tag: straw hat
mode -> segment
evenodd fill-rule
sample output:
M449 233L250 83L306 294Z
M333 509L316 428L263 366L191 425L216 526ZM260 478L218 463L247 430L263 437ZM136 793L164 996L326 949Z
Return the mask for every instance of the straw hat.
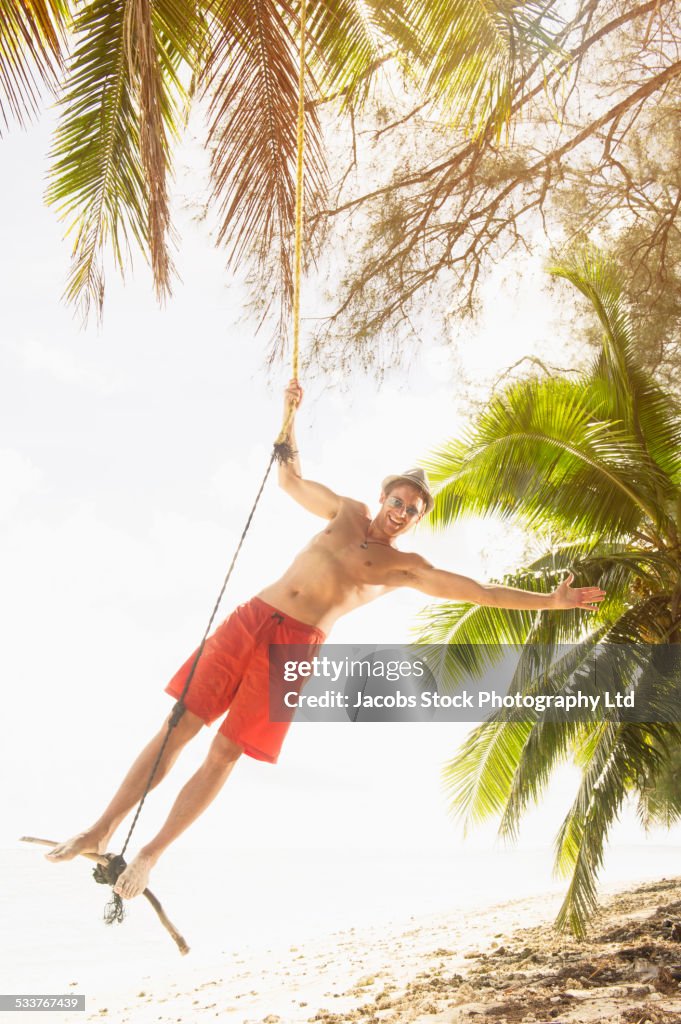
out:
M409 469L403 473L386 477L382 482L382 490L386 494L392 486L399 482L407 482L420 490L426 502L426 509L424 514L429 513L433 507L434 503L434 499L431 493L428 479L423 469L417 467Z

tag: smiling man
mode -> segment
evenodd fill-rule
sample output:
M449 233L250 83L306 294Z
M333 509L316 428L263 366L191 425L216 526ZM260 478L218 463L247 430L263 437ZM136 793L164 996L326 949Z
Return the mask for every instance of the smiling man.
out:
M396 542L433 508L433 500L425 472L417 467L383 479L377 514L372 518L366 504L337 494L324 485L304 478L297 453L293 461L279 468L279 484L299 504L328 523L295 558L282 577L232 613L207 641L183 703L186 709L172 730L152 785L161 781L189 739L228 711L201 767L182 789L159 833L142 849L117 880L114 890L127 899L138 895L145 889L150 871L166 848L202 813L220 791L241 753L275 764L290 723L269 721L269 645L273 643L307 645L312 656L341 616L400 587L409 586L431 597L513 609L560 610L578 608L594 610L605 595L599 588L571 588L572 574L549 595L493 584L486 584L433 566L418 554L400 551ZM51 861L68 860L83 852L105 852L114 831L141 797L167 732L167 722L140 754L102 815L91 827L46 854ZM192 655L168 684L165 691L179 699L196 657ZM290 382L285 401L296 410L303 396L298 381ZM288 437L295 450L293 420Z

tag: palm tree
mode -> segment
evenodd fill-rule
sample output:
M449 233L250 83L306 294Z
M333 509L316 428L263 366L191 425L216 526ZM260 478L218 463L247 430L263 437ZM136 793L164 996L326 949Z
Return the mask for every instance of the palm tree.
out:
M582 770L578 791L556 838L556 869L570 881L556 924L581 935L597 901L596 884L608 831L630 794L636 797L643 822L670 822L681 816L681 791L677 770L681 733L656 665L670 644L681 644L681 407L637 364L635 340L615 269L600 253L583 251L550 268L550 272L571 282L590 301L603 329L602 347L590 368L571 379L553 377L518 381L496 396L464 435L443 445L431 458L429 469L439 488L432 519L435 528L447 527L465 514L496 515L522 523L542 539L548 534L560 541L535 562L504 577L505 584L544 591L570 568L583 585L600 585L609 595L595 614L577 610L555 614L449 604L424 610L419 641L450 646L440 655L446 678L454 685L500 658L504 644L522 651L513 686L556 690L591 657L596 642L609 652L625 650L617 645L650 645L642 669L625 665L626 679L666 711L649 725L628 721L572 722L517 721L501 715L475 729L443 772L454 810L469 826L490 815L500 814L500 834L513 838L528 804L540 801L555 766L571 757Z
M182 130L193 93L206 98L212 179L211 196L220 216L219 242L226 244L232 265L254 250L261 262L274 251L280 268L280 294L290 298L296 132L298 43L301 17L301 0L72 0L71 49L60 100L61 118L54 145L47 198L59 211L74 238L73 262L66 295L87 311L92 304L101 311L104 292L103 253L108 246L121 272L132 247L141 249L150 261L159 298L168 295L173 277L168 186L172 146ZM334 97L350 107L361 103L379 66L394 60L452 120L466 123L472 132L499 131L508 120L514 80L520 65L550 52L556 0L446 0L437 3L397 0L308 0L306 31L308 66L306 93L306 207L311 212L323 201L327 172L319 115L320 103ZM63 33L68 0L0 0L0 113L24 113L35 102L35 74L52 82L64 54Z

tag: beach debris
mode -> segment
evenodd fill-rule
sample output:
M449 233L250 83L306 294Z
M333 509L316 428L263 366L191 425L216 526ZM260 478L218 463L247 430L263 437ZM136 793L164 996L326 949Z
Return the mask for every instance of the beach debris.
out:
M632 975L642 981L649 981L657 978L660 972L660 968L649 960L639 958L635 958L633 964L632 971Z
M681 942L681 921L677 920L665 919L662 923L662 930L667 933L666 937L672 941Z
M657 992L672 994L670 993L678 994L679 990L679 986L677 981L669 970L665 966L661 966L657 976L653 981L653 985Z

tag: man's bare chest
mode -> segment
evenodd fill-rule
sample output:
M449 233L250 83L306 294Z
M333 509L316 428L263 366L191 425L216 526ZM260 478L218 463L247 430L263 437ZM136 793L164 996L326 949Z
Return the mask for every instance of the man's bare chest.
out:
M389 583L390 575L399 569L401 554L389 545L375 542L367 538L367 525L361 522L333 522L323 531L314 538L311 547L323 558L334 564L338 573L356 585L385 586Z

